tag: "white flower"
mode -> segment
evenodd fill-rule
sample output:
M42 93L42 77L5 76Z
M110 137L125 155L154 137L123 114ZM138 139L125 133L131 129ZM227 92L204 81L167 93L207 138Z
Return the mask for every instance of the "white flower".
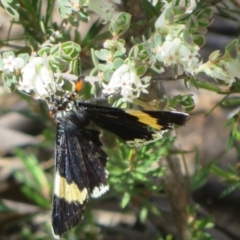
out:
M128 89L123 89L121 92L121 94L123 98L122 97L122 102L133 102L133 99L136 98L134 95L132 90Z
M132 100L139 97L141 93L148 93L147 89L146 89L149 85L150 78L151 77L147 76L142 79L140 79L135 70L131 62L128 62L128 64L124 64L114 72L108 85L104 84L103 85L103 93L107 94L111 94L120 90L120 92L122 96L122 101L126 101L131 102L134 101Z
M14 70L14 66L13 62L14 56L10 55L10 56L7 57L9 58L4 58L3 61L4 64L3 69L6 71L13 72Z
M33 86L30 78L25 78L24 80L20 80L18 88L18 90L23 91L27 93L30 93L31 90L33 90Z
M166 66L169 66L173 64L177 63L178 57L178 48L180 47L181 43L181 39L177 38L172 39L174 40L166 40L163 44L162 48L164 55L163 59Z
M146 84L150 82L151 78L150 76L146 76L142 78L141 77L141 81Z
M30 59L29 63L22 69L22 79L19 83L19 85L18 89L22 91L24 91L28 93L32 90L35 94L35 97L38 98L44 99L50 95L51 94L56 92L61 86L57 84L54 80L53 73L50 68L46 67L48 66L47 58L45 57L43 58L39 57L35 57L31 59Z
M213 78L218 79L223 81L231 86L236 80L237 79L235 78L240 76L240 72L239 65L240 63L238 58L234 59L228 59L220 60L216 65L209 61L207 63L200 65L196 72L205 72L205 73Z
M24 60L21 58L15 58L13 57L15 56L12 55L8 56L8 58L4 58L3 61L4 64L3 69L4 70L7 72L13 72L14 70L22 68L24 65Z
M18 57L14 59L14 67L15 69L19 69L23 68L23 67L25 63L23 59Z
M44 98L48 96L49 96L50 93L55 93L57 89L56 88L56 83L54 82L53 75L52 71L44 66L40 66L37 72L37 74L35 78L33 80L34 90L37 95L39 95L40 98Z
M158 46L154 48L154 52L152 53L156 53L152 55L151 58L152 61L155 62L160 61L158 62L163 62L164 56L165 58L165 53L163 51L162 46Z
M101 0L90 0L88 4L89 9L90 9L96 13L104 20L103 22L104 24L111 20L113 16L114 10L113 6L110 4L108 4Z
M194 73L192 72L199 66L200 62L198 55L199 56L198 50L197 52L196 47L192 49L188 47L184 44L180 44L182 45L179 48L179 63L182 64L185 70L186 71L190 73Z
M102 92L104 93L102 94L107 94L107 95L115 93L115 88L111 85L110 84L106 85L107 84L102 83L103 87L104 88Z
M178 57L178 49L181 44L181 39L178 38L172 39L170 37L166 37L166 39L163 44L162 46L156 46L155 49L156 57L157 61L162 62L167 66L177 63Z
M143 93L147 94L148 92L148 90L146 88L150 85L148 84L142 84L140 81L137 85L136 83L136 88L133 90L136 91L136 97L138 98L139 97L141 93Z
M200 62L199 57L199 48L196 44L188 45L187 44L183 42L181 38L177 37L174 38L174 33L172 37L172 35L167 35L165 40L162 45L163 46L157 46L153 49L155 49L155 59L153 56L152 60L156 62L157 61L164 63L165 66L170 66L174 64L180 64L186 72L193 73L195 69L199 67Z
M131 76L128 65L126 64L124 64L116 70L113 74L111 78L110 83L107 85L114 87L116 89L120 87L121 87L123 82L128 82L126 81L130 82L131 80Z
M234 80L235 79L231 79L227 73L222 67L217 66L213 66L210 68L202 68L205 73L216 79L218 79L222 80L226 82L233 82Z

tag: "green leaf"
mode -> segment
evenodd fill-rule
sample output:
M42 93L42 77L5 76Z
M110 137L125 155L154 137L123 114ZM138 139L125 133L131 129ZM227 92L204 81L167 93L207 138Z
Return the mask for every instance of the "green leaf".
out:
M140 220L143 224L146 220L148 215L148 210L146 206L145 206L141 208L140 213Z
M210 162L204 166L197 170L191 178L191 189L193 189L194 190L199 188L205 184L211 171L212 167L212 166L215 162L212 161Z
M60 53L61 58L67 61L71 61L75 59L79 56L81 49L80 45L75 43L71 41L67 41L69 42L65 42L61 44L61 55Z
M121 207L124 208L127 206L131 198L131 194L129 192L125 192L122 199L121 203Z
M19 182L20 181L23 185L22 190L25 194L27 196L40 205L44 207L48 207L49 206L49 202L50 190L48 181L44 172L40 166L39 165L36 158L32 155L28 156L24 155L24 153L19 149L18 148L17 153L17 154L22 161L25 167L27 172L26 172L29 176L30 177L26 177L26 175L22 172L17 172L15 175Z
M157 8L154 6L153 5L149 0L142 0L142 7L144 11L145 12L148 19L153 19L151 18L157 17L159 16L159 12Z
M3 55L3 59L5 59L9 57L9 56L13 56L15 59L15 53L11 51L7 51L9 52L4 52Z
M240 133L238 127L238 123L235 123L233 126L232 131L234 138L239 141L240 139Z
M194 44L193 43L192 33L191 35L190 32L186 30L183 31L183 36L184 42L185 42L190 45Z
M124 60L120 58L115 58L113 62L114 69L116 70L117 69L124 64Z
M226 149L226 151L229 151L232 147L235 141L234 137L233 136L232 131L231 131L227 140Z
M23 59L26 65L27 62L28 63L30 57L28 53L22 53L18 55L18 57Z
M225 53L226 55L232 57L230 58L236 59L238 55L238 43L237 45L238 41L237 43L238 40L235 40L233 41L225 47Z
M131 58L136 61L148 61L146 60L150 57L150 53L148 47L144 44L138 44L133 47L132 48L129 53L129 58Z
M216 85L205 82L198 82L198 87L204 89L215 92L219 92L222 90Z
M215 174L220 177L222 177L226 179L231 179L233 175L227 171L218 167L219 166L213 165L212 164L211 171L211 172Z
M193 110L195 106L195 104L194 99L192 94L188 94L190 95L179 95L172 97L169 99L169 103L168 107L171 108L175 108L180 104L185 108L187 112L189 112Z
M2 79L4 83L4 87L6 91L10 93L16 90L16 87L15 87L18 81L18 79L16 75L11 75L3 73L2 74Z
M99 58L98 59L105 61L107 60L110 55L111 54L109 50L105 49L101 49L101 50L98 51L98 50L95 51L95 55Z
M137 75L140 76L144 75L144 74L147 70L147 66L144 65L140 66L142 65L138 66L135 68L136 70Z
M228 186L228 188L221 193L220 198L222 198L228 195L237 189L240 189L240 181L238 178L234 184L234 182L230 184L232 185ZM237 175L236 178L238 177Z
M223 103L220 103L224 106L239 106L240 104L240 98L236 97L232 97L232 98L227 99L221 102Z
M38 55L42 57L46 52L47 56L50 52L51 51L51 47L45 47L41 48L38 52Z
M18 9L20 6L20 4L18 3L15 2L17 1L6 0L2 0L1 2L4 8L9 15L16 20L19 20L19 16Z
M103 74L103 76L105 80L105 81L109 82L114 72L112 72L114 71L110 69L106 69Z
M113 36L119 36L124 34L128 29L130 25L131 17L131 15L127 13L123 12L117 16L115 20L112 20L112 21L109 27L109 30Z
M70 15L68 18L69 23L74 27L78 27L79 25L79 19L75 16L77 15Z

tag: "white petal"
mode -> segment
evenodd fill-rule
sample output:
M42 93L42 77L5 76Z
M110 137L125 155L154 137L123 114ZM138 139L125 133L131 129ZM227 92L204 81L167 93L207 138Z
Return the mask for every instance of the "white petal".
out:
M13 65L15 69L19 69L23 68L23 67L25 63L23 59L21 58L15 58L13 61Z

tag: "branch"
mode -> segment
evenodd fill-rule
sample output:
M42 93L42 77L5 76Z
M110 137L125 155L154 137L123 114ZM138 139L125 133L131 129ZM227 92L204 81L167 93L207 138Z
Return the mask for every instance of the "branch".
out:
M189 230L188 223L188 219L187 208L190 204L190 196L187 185L185 180L181 169L179 156L175 155L171 155L166 158L166 165L165 163L166 170L166 174L163 179L164 183L165 190L171 206L177 230L177 238L180 240L191 240L191 234Z

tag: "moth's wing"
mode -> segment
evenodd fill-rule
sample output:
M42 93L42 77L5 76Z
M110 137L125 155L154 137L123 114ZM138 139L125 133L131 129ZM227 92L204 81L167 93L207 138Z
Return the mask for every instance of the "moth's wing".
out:
M161 138L164 131L168 129L171 129L173 124L183 125L188 118L188 114L179 112L157 111L146 111L125 109L121 109L108 107L98 106L86 103L79 102L79 107L84 109L86 115L98 126L115 134L122 139L132 146L140 146L148 143L152 141L155 141Z
M95 130L87 129L82 129L81 134L82 135L78 134L78 140L82 142L84 144L81 144L84 161L87 173L89 185L89 189L91 197L96 198L100 196L104 193L109 189L107 182L108 173L106 169L105 170L106 165L107 157L106 153L101 148L102 144L99 139L99 132Z
M67 231L78 224L82 220L86 204L90 195L96 198L108 190L107 179L105 168L107 156L101 148L101 144L99 140L99 131L80 129L76 126L68 122L69 123L64 123L58 124L57 130L56 149L56 158L54 190L53 200L52 221L53 230L55 237L60 236Z
M56 149L56 158L55 173L54 188L53 201L52 220L52 224L53 230L55 237L60 236L65 232L71 228L77 225L82 219L86 203L87 203L89 195L88 182L87 176L80 144L75 133L69 129L66 125L58 124L57 130ZM72 136L69 135L72 133Z

